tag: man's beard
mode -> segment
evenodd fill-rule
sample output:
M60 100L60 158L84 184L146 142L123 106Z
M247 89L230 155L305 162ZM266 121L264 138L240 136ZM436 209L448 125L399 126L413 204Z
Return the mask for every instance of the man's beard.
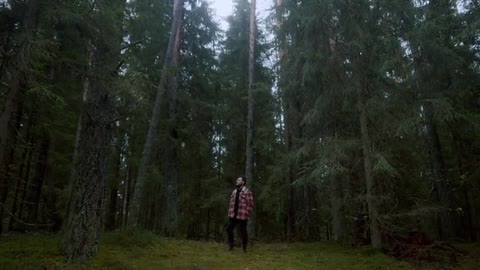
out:
M244 185L242 184L236 184L237 189L238 187L242 187Z

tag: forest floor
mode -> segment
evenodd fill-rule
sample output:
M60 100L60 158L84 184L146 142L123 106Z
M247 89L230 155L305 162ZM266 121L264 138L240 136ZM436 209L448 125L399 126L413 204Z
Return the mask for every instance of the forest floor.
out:
M99 254L87 266L65 266L59 247L59 235L38 234L10 235L0 237L0 269L16 270L21 269L32 270L37 269L52 270L103 269L110 270L117 269L121 270L192 269L198 270L205 269L236 269L241 270L296 269L434 269L480 269L480 243L456 246L468 253L457 265L446 265L432 264L420 266L415 266L408 263L399 261L382 253L374 252L367 248L346 248L334 243L254 243L245 255L238 247L232 252L226 251L226 246L220 243L181 240L161 238L149 233L109 233L103 237L99 250Z

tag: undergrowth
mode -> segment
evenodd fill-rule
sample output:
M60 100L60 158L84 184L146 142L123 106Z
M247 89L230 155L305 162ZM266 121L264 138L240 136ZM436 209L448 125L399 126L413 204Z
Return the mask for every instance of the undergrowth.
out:
M278 243L270 244L256 243L248 248L248 253L244 254L239 247L232 252L227 251L225 245L213 242L202 242L161 238L149 232L137 231L124 231L104 234L98 253L88 265L65 265L59 244L60 236L47 234L10 235L0 237L0 269L11 270L81 270L86 269L97 270L118 270L195 269L219 269L258 270L279 269L285 270L320 269L419 269L405 262L401 262L381 253L374 252L367 248L346 248L334 243ZM454 269L480 269L479 258L480 248L478 244L464 245L471 253ZM440 269L438 265L422 268L423 269Z

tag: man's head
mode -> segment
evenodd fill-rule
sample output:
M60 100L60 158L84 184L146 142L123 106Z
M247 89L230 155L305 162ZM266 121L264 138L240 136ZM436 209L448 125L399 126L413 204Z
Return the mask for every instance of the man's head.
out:
M236 186L239 187L244 186L246 184L247 180L245 176L241 176L237 178L236 181Z

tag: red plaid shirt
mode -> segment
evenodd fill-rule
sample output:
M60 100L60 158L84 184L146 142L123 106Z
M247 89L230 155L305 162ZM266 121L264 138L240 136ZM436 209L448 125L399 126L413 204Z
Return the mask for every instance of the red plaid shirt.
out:
M248 220L250 215L253 210L254 204L253 194L250 190L245 187L242 187L241 191L240 189L239 202L238 209L236 219L243 220ZM234 213L235 199L237 191L237 189L234 189L231 195L230 200L228 212L228 216L231 218L234 218Z

